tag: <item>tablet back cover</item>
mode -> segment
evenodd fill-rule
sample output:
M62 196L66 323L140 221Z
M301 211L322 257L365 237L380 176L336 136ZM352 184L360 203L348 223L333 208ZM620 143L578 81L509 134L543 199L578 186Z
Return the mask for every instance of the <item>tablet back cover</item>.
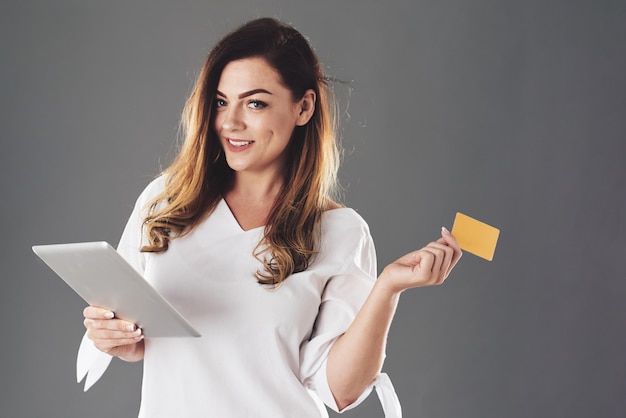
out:
M106 242L95 242L43 245L33 246L33 251L78 294L90 305L102 307L115 312L116 317L136 323L142 329L146 338L163 337L199 337L199 333L113 248Z

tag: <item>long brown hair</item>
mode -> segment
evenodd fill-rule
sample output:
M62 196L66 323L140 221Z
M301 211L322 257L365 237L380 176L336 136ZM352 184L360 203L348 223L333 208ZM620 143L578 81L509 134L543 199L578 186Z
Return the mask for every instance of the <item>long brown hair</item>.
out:
M234 172L228 165L214 129L214 105L217 87L223 69L231 61L253 57L262 57L279 73L285 86L292 92L293 99L298 101L308 89L314 90L317 98L313 115L306 125L296 127L288 146L284 184L268 217L262 241L257 245L254 254L264 267L255 274L261 284L279 284L293 273L305 270L317 249L321 216L325 208L335 196L339 158L335 121L335 101L321 65L307 40L293 27L271 18L261 18L245 24L224 37L209 54L183 111L182 122L184 141L177 157L163 173L166 177L165 190L150 203L150 213L143 222L149 243L141 249L146 252L161 252L167 250L170 240L188 233L211 213L227 191L233 186Z

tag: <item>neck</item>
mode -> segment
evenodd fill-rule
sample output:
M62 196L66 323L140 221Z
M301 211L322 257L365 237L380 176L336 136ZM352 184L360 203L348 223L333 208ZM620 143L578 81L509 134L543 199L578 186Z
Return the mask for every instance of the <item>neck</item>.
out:
M247 230L266 225L268 217L279 193L283 184L282 177L276 176L269 176L262 174L256 174L237 172L235 178L233 188L227 192L224 198L234 216L242 229Z
M283 185L284 181L282 176L279 172L273 173L262 173L236 172L233 186L228 194L237 196L246 200L258 202L274 202L278 195Z

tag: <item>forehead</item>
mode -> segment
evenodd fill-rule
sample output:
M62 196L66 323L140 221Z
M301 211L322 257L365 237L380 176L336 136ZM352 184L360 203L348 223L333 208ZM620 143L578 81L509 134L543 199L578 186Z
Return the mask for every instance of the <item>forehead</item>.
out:
M235 94L260 88L278 90L287 90L284 86L280 75L264 58L255 57L232 61L225 66L220 77L218 85L218 90L223 93L228 94Z

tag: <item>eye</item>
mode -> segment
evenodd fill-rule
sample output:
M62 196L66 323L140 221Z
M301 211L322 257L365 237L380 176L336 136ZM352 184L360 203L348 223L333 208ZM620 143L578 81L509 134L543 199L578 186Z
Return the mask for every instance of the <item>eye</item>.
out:
M218 98L216 99L215 100L215 106L218 108L224 107L228 104L227 103L224 99Z
M252 108L253 109L261 109L267 107L267 103L264 102L259 100L252 100L248 102L248 107Z

